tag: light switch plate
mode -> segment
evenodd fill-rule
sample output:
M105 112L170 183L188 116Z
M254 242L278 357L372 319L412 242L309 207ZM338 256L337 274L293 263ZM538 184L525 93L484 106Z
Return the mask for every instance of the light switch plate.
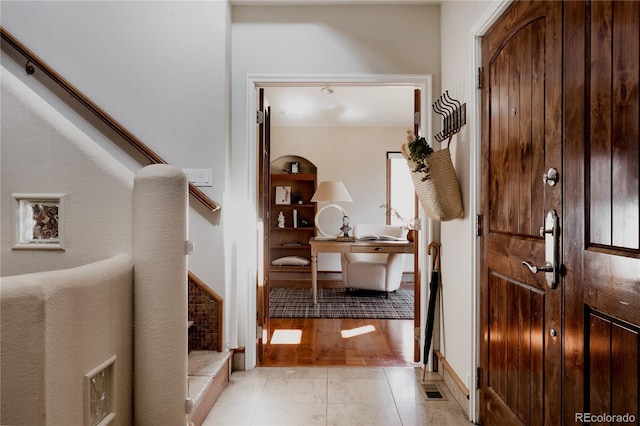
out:
M212 169L183 169L183 171L186 175L188 179L194 186L199 187L212 187Z

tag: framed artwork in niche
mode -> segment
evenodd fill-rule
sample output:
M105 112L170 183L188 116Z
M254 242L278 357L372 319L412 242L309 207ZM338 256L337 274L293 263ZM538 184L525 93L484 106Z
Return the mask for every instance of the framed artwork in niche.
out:
M287 204L291 204L291 186L275 186L275 204L283 205Z
M14 204L14 231L15 239L13 249L30 249L63 250L64 230L63 222L64 218L63 204L64 194L13 194Z

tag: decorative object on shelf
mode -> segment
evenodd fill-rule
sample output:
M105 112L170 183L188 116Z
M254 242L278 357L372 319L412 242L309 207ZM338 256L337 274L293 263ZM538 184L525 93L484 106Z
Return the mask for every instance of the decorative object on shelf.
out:
M298 241L290 241L288 242L284 242L283 241L282 246L287 247L298 247L302 246L302 243Z
M311 224L308 219L304 218L300 218L299 221L300 228L301 227L311 227Z
M345 210L333 202L344 201L349 202L353 201L342 181L324 181L326 182L321 182L316 191L311 199L312 202L328 202L330 203L319 209L315 217L315 222L318 233L318 238L322 238L326 239L331 238L335 238L341 234L329 234L322 230L319 224L319 218L321 213L330 207L334 208L340 211L343 217L347 215Z
M310 265L310 260L306 258L299 256L286 256L274 260L270 263L275 266L306 266Z
M278 227L281 228L285 228L285 220L284 213L281 211L280 210L278 217Z
M291 198L292 204L303 204L302 196L301 196L300 192L296 192L298 191L291 193Z
M289 168L288 172L292 174L299 174L301 171L300 166L300 162L296 161L289 163Z
M275 191L275 204L283 205L287 204L291 204L291 186L276 186Z

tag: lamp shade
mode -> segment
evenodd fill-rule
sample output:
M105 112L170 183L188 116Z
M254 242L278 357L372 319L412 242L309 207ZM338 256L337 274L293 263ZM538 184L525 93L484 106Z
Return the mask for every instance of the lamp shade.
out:
M344 201L351 202L352 199L343 183L340 181L325 181L321 182L316 191L311 199L312 202L316 202L323 201L329 202Z

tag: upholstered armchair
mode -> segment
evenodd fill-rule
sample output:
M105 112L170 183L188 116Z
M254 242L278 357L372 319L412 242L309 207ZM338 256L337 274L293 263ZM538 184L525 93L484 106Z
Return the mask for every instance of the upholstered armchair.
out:
M401 283L404 265L405 254L395 254L343 253L341 257L342 275L345 288L373 290L386 292L386 297L389 298L389 293L398 289ZM389 236L403 239L405 232L401 226L365 224L356 224L353 230L354 237L358 239L368 236Z

